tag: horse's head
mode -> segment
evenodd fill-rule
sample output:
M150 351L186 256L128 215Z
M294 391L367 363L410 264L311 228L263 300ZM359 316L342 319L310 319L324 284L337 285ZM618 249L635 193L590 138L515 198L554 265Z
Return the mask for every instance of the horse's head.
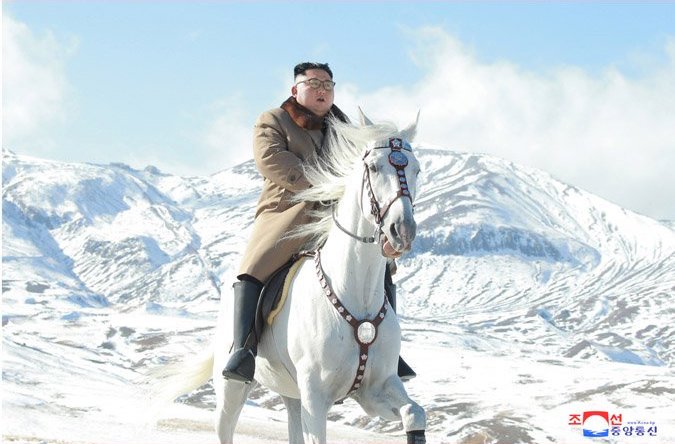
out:
M362 201L369 205L371 211L364 211L364 215L379 227L380 239L383 254L388 257L398 257L410 250L416 234L416 223L414 219L414 204L417 186L417 177L420 171L420 165L413 152L410 143L415 134L417 121L401 131L370 142L363 155L364 168ZM370 121L359 108L362 125L373 125Z

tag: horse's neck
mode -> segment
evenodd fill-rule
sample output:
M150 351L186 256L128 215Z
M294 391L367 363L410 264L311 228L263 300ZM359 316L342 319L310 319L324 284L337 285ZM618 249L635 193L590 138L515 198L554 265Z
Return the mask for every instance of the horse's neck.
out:
M321 259L324 271L333 290L345 306L356 318L372 317L382 306L384 294L384 278L386 263L386 259L382 256L380 246L376 244L366 244L352 238L333 225L326 242L321 251ZM371 235L374 229L373 225L361 217L360 210L356 203L342 200L338 208L338 218L341 224L349 231L360 236Z

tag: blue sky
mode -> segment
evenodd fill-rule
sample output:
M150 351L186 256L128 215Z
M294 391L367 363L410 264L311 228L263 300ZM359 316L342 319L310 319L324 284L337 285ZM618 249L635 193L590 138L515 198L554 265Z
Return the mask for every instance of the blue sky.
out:
M352 116L360 104L376 119L389 119L404 124L422 109L418 141L461 151L485 152L549 171L557 177L627 207L658 218L675 219L675 205L664 189L675 189L675 182L668 170L675 166L674 102L675 28L675 4L542 3L376 2L191 2L174 0L141 2L27 1L3 2L3 146L19 153L67 161L124 162L140 168L150 163L174 174L211 174L250 157L250 129L259 112L279 104L289 93L292 65L304 60L327 61L332 65L337 83L336 103Z

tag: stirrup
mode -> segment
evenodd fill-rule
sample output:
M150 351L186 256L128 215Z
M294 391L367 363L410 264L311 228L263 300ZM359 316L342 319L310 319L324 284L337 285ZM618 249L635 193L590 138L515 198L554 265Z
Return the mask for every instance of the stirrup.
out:
M248 348L242 348L235 351L231 356L222 372L222 374L225 379L238 381L250 384L254 378L255 370L255 356L252 350Z

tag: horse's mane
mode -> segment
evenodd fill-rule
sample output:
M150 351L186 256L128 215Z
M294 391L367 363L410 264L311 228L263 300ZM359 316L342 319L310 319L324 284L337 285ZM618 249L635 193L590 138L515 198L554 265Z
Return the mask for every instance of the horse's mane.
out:
M357 169L361 169L362 156L368 143L372 141L393 137L400 137L400 132L394 124L387 122L363 126L357 126L331 118L321 153L317 161L304 166L304 173L311 187L296 194L292 200L300 202L319 202L318 208L308 212L313 221L307 224L295 228L287 237L305 237L309 239L304 248L309 251L319 248L325 241L332 225L332 219L331 212L332 208L343 195L347 178Z

